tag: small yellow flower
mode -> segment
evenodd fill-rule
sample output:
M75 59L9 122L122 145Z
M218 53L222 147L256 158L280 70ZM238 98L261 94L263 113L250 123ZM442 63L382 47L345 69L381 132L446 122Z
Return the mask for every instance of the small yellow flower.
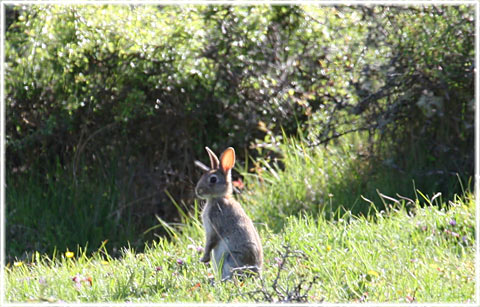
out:
M103 260L102 259L101 264L106 265L108 264L108 261Z
M367 274L372 276L379 277L379 273L373 270L369 270L367 273Z
M23 264L23 262L21 261L16 261L15 263L14 261L14 266L17 267L24 265Z
M66 257L69 258L70 258L74 257L74 253L73 252L67 251L65 254Z
M332 248L331 245L327 245L326 247L327 251L331 251Z

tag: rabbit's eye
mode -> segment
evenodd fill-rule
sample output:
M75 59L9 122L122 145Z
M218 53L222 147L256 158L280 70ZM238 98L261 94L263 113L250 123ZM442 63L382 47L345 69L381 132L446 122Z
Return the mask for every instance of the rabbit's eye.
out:
M211 176L209 180L210 183L216 183L217 181L217 177L215 176Z

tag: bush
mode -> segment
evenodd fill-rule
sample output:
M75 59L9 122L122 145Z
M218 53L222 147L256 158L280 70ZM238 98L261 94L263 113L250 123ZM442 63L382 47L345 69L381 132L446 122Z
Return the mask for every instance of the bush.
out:
M328 52L319 41L331 41L340 46L354 22L346 20L350 27L338 32L324 32L322 22L331 19L332 27L342 23L340 15L329 18L330 9L313 8L308 14L303 7L171 6L66 6L34 5L9 11L18 18L10 23L6 36L6 138L7 193L14 195L17 188L26 182L45 190L42 180L54 186L47 188L63 190L58 181L47 180L53 176L76 187L84 183L80 178L90 178L90 184L101 187L112 178L122 187L107 197L118 200L109 209L127 222L132 211L123 209L122 203L134 203L133 212L138 217L139 229L150 229L152 216L156 214L169 221L177 219L177 211L165 191L169 191L180 204L192 205L194 183L199 174L193 167L194 159L205 157L205 144L218 151L230 145L236 147L239 161L243 160L250 142L265 135L266 129L279 132L282 125L287 133L293 133L318 106L319 101L309 103L304 97L317 86L328 89L327 77L318 75L322 64L317 60ZM88 235L77 240L95 242L112 234L105 232L94 240ZM10 210L23 201L12 196ZM34 174L37 180L25 180L20 174L27 178ZM50 209L59 212L60 203ZM66 193L70 200L76 193Z
M474 147L474 11L473 6L386 7L361 7L362 21L360 25L366 28L366 35L356 74L350 81L356 92L351 100L333 108L327 117L320 116L314 120L314 125L322 126L315 142L325 144L332 140L352 131L369 131L372 148L370 152L390 161L390 167L406 170L412 158L425 163L419 172L433 180L442 181L445 186L458 173L473 177Z

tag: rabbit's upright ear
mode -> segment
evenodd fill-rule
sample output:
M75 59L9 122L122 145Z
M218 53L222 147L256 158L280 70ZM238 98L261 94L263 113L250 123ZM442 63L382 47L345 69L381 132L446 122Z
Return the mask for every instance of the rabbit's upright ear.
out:
M211 164L211 169L213 170L218 168L219 166L219 161L216 155L207 147L205 147L206 150L209 156Z
M225 174L233 168L235 163L235 152L233 148L231 147L229 147L223 152L220 158L220 166L223 171Z

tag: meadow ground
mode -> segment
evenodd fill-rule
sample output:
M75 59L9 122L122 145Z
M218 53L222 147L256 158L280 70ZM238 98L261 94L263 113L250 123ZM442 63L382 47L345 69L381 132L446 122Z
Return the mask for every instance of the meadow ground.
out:
M107 239L93 254L84 247L73 250L58 250L53 254L34 252L30 257L9 261L6 268L6 302L291 302L456 302L461 303L474 302L475 280L475 197L458 176L461 194L446 195L421 193L422 189L435 190L436 186L429 186L417 181L419 188L408 194L407 183L413 172L400 175L378 164L372 164L355 154L361 151L362 144L352 139L328 148L305 146L305 140L284 139L275 150L282 160L256 160L253 167L258 169L253 176L244 163L244 192L237 196L259 231L264 246L264 266L261 278L236 279L222 283L213 268L200 262L204 241L204 231L200 221L200 204L196 202L193 210L186 214L172 198L182 217L180 223L168 224L159 219L156 227L163 227L168 235L146 244L141 252L131 247L124 248L118 257L110 255ZM79 195L74 189L58 190L51 202L44 200L43 211L32 210L33 197L16 203L20 212L29 212L30 216L59 212L56 207ZM111 230L125 231L121 225L110 225ZM113 196L107 199L110 207L118 190L112 190ZM9 193L12 201L22 193ZM86 212L78 218L92 216ZM17 247L23 243L9 241ZM93 206L101 210L107 206ZM413 171L420 165L412 164Z
M30 261L8 263L6 271L6 301L11 302L253 302L324 302L474 302L474 244L475 202L472 195L467 194L440 206L425 206L426 200L410 204L401 203L366 217L358 217L347 214L336 220L329 220L307 216L287 218L283 231L274 234L265 224L257 224L264 244L265 258L264 270L261 278L218 282L211 267L200 262L203 240L203 230L198 219L198 210L181 225L171 226L169 239L161 239L146 248L142 254L126 247L121 258L114 259L109 256L104 246L92 255L87 255L80 250L58 254L52 258L36 253Z

